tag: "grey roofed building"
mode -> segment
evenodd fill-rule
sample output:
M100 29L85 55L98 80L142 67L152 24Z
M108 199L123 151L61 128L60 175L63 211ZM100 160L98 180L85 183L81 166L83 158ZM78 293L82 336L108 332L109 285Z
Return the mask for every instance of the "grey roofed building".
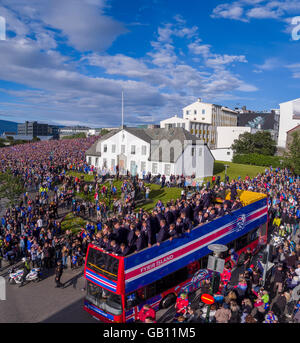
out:
M205 144L204 141L199 140L199 138L191 134L186 130L182 128L173 128L169 129L161 128L144 128L128 127L124 127L123 129L133 135L141 139L150 144L154 141L158 141L167 140L170 142L176 140L180 141L182 144L186 141L192 141L192 144ZM106 140L122 130L120 127L119 129L113 130L103 136L97 141L86 151L86 155L95 156L101 156L101 153L97 147L101 142ZM151 148L151 152L149 160L152 160L152 156L154 158L157 147L155 146L153 150ZM174 157L176 162L180 154L179 153Z
M125 175L129 172L135 175L135 173L146 173L150 172L152 175L165 174L168 178L171 174L176 175L196 176L201 178L213 175L213 168L214 158L210 150L205 142L181 127L182 128L146 128L128 127L124 127L114 130L103 136L86 151L86 160L88 164L103 172L107 170L115 174L116 170L117 165L121 175Z

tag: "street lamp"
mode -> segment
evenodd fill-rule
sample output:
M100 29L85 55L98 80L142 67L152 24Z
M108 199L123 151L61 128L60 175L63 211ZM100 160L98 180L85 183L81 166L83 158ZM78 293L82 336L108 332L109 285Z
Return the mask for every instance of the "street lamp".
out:
M209 260L207 268L213 270L213 275L212 282L210 290L210 294L213 295L216 273L221 273L223 272L225 260L220 258L219 257L221 253L227 251L228 247L224 245L220 244L210 244L212 245L208 245L208 249L212 251L214 256L210 259ZM206 318L206 322L209 322L209 317L210 309L211 305L209 305L207 311ZM213 266L210 266L210 260L213 262Z

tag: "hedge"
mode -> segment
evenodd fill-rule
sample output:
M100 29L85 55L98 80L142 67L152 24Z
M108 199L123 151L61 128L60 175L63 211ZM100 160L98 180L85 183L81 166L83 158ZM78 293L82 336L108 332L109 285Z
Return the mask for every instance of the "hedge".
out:
M251 154L234 154L232 162L242 164L246 164L259 166L263 166L270 167L268 166L276 167L280 167L281 165L281 161L283 161L283 158L278 156L270 156L253 153Z

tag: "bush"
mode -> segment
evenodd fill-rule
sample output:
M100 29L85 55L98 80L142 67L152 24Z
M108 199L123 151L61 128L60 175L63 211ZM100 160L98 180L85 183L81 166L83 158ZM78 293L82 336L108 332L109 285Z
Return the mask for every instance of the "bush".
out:
M232 162L242 164L246 164L259 166L263 166L270 167L268 166L276 167L280 167L281 165L281 161L283 161L283 158L278 156L270 156L259 154L254 153L250 154L234 154Z

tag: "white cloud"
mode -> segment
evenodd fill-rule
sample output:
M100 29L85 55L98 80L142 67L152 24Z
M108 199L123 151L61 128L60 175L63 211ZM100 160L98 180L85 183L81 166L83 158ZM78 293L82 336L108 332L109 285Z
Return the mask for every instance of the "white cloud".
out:
M283 11L280 9L274 10L263 7L257 7L250 9L246 14L249 18L264 19L271 18L276 19L280 18L283 14Z
M292 73L292 77L297 79L300 78L300 63L294 63L296 64L292 64L286 65L286 69L287 67Z
M216 54L211 45L204 43L198 36L196 26L189 27L183 18L177 16L174 23L162 25L157 31L156 39L151 42L151 49L138 59L122 54L110 55L104 51L124 28L122 24L116 22L104 14L104 1L86 0L84 10L82 3L76 0L64 21L61 13L65 13L69 1L58 3L53 12L47 10L48 1L26 3L22 0L12 0L16 9L11 15L11 27L17 36L3 42L0 58L0 64L6 68L0 68L0 79L20 84L21 90L0 90L16 100L12 102L7 101L0 104L0 110L15 117L51 121L60 121L101 126L119 125L121 108L121 90L125 91L125 105L126 123L131 126L144 121L158 121L165 117L179 112L183 106L193 101L199 96L214 99L227 99L235 97L234 91L245 92L255 92L256 87L247 83L231 70L235 63L247 63L246 56L240 55ZM57 50L61 39L65 39L65 43L74 47L80 57L64 56ZM94 20L105 18L102 23L107 31L107 41L99 37L100 24L95 26ZM196 65L187 63L186 50L193 57L199 58ZM76 35L79 29L88 34L94 26L96 31L86 39L81 35ZM182 50L179 50L172 40L176 38L182 41ZM82 18L90 17L90 22L80 21L79 14L82 9ZM85 71L92 66L96 71L92 73ZM91 8L95 10L94 16L90 14ZM16 15L19 11L25 16ZM51 26L51 31L46 25Z
M31 0L28 4L28 0L2 0L6 6L6 10L12 15L17 12L19 14L19 18L23 18L22 25L20 24L21 19L14 18L13 22L14 24L13 31L19 34L23 31L25 35L24 22L28 23L27 28L37 23L37 22L44 26L49 26L59 31L62 36L67 39L68 44L81 51L105 51L119 35L126 33L127 31L123 24L105 14L106 0L46 0L42 1L36 0Z
M264 63L260 65L255 64L255 68L254 72L259 73L263 72L264 71L270 71L280 67L281 65L280 60L277 58L267 58Z
M297 0L282 0L278 1L266 0L239 0L229 3L221 4L214 8L211 17L216 18L221 18L237 20L245 22L248 22L252 19L275 19L284 21L286 17L292 14L299 13L300 9L300 2Z
M221 17L227 19L231 19L243 21L248 21L242 16L244 15L244 11L243 7L238 4L238 2L234 2L233 4L221 4L216 7L213 11L212 15L210 15L214 18L219 18Z

